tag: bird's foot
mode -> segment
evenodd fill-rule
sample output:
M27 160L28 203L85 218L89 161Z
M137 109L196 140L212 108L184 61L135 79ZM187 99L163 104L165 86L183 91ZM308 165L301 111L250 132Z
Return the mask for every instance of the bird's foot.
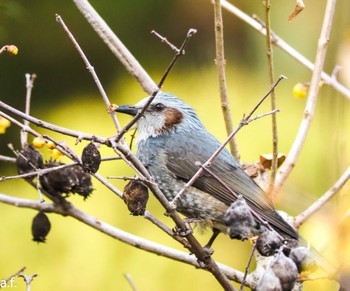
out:
M192 233L192 229L190 225L190 224L185 221L185 223L184 227L180 227L176 226L174 229L174 232L178 233L181 237L185 237Z

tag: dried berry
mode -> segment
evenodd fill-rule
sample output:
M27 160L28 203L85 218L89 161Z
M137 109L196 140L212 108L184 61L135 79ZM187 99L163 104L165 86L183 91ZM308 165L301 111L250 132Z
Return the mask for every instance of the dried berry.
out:
M74 173L75 177L76 177L78 182L73 184L72 183L71 193L75 193L84 197L85 200L89 195L90 195L93 190L91 179L90 175L84 171L82 167L80 165L76 165L72 167L70 167L71 172Z
M256 247L259 253L263 256L270 256L274 254L281 247L283 243L282 239L278 234L278 233L274 231L269 231L267 230L261 234L258 238L256 242Z
M318 267L319 263L316 256L313 253L309 248L302 246L298 246L300 247L293 248L290 253L289 257L293 260L297 267L299 273L306 272L310 272L315 271Z
M257 235L261 231L260 226L255 220L253 216L250 208L244 198L240 195L230 206L227 210L224 217L225 223L228 228L228 233L230 238L234 239L245 240L253 236Z
M143 215L145 211L149 195L148 194L148 188L141 182L136 180L132 180L125 186L123 194L123 199L132 215L138 216L139 215Z
M295 264L291 259L287 257L281 252L276 255L276 257L272 258L271 265L268 266L265 273L262 276L255 289L257 291L275 290L282 291L292 290L296 283L298 276L298 272L297 268Z
M76 193L83 196L85 198L87 198L93 189L90 175L84 172L83 168L79 165L73 165L75 166L65 167L60 169L54 170L41 176L40 178L40 182L44 190L53 196L58 197L63 197L63 193L67 194L72 193ZM50 168L59 166L65 164L53 161L48 161L50 162L45 163L45 168Z
M85 172L90 173L95 173L98 171L101 161L101 156L96 146L93 142L91 142L83 149L82 158L82 165Z
M32 172L38 169L43 168L43 159L40 153L31 145L26 144L19 153L16 159L18 173L21 174ZM26 179L30 181L35 177L32 176L27 178Z
M47 236L51 228L51 224L47 216L44 212L40 211L34 218L32 224L32 229L33 241L40 242L45 242Z

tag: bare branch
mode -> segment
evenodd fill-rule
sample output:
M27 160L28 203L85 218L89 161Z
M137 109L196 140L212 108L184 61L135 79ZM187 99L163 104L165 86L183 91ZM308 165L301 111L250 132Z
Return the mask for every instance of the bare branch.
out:
M301 12L302 12L305 7L305 5L303 1L304 0L296 0L296 4L295 8L291 14L288 18L289 22L290 21L294 20L297 15Z
M0 101L0 107L38 126L44 128L48 129L52 131L77 138L80 140L92 140L97 142L101 144L109 144L109 140L98 136L73 130L58 126L54 124L43 121L39 119L26 114L10 106L2 101ZM24 130L28 131L35 135L39 135L29 127L25 128L21 123L0 111L0 116L6 116L12 122L19 126Z
M308 134L315 111L321 77L326 55L335 11L336 0L328 0L325 12L323 24L320 35L318 45L315 63L315 67L312 76L308 97L304 113L304 117L301 123L297 134L291 149L285 161L280 168L276 178L276 182L274 192L277 193L281 188L294 167Z
M28 116L30 113L31 95L33 87L34 87L34 82L36 78L36 74L31 74L33 75L27 74L25 74L26 82L26 96L25 101L26 99L25 108L25 112ZM21 131L21 142L22 148L28 141L28 133L25 131ZM24 127L28 127L29 123L27 120L24 120Z
M0 161L7 162L15 163L16 161L16 159L15 158L2 155L0 155Z
M274 75L273 52L273 48L272 44L273 40L271 34L270 12L271 4L270 0L264 1L265 9L266 33L266 50L268 73L268 77L271 86L274 82ZM278 142L277 119L277 115L273 113L272 118L272 156L271 173L269 182L267 190L267 193L270 197L271 201L274 201L274 197L272 196L272 192L274 187L277 170L278 156ZM275 92L273 89L271 92L271 110L276 110L276 97Z
M8 282L13 278L18 276L23 272L25 271L26 267L22 267L22 268L12 275L5 279L3 280L7 283ZM0 286L0 290L2 287L3 286Z
M216 63L218 79L220 96L221 103L221 107L224 119L227 135L234 131L234 127L232 119L232 114L228 96L226 81L226 76L225 69L226 63L224 51L224 45L223 24L222 13L221 9L220 0L214 0L214 17L215 33L216 55L215 63ZM240 155L236 139L233 137L229 142L230 151L235 158L239 161L240 159Z
M0 193L0 202L11 205L23 208L29 208L46 212L60 214L66 216L70 216L78 220L83 223L88 225L103 233L108 235L120 241L141 249L149 252L169 258L192 265L198 268L202 267L198 262L196 258L185 252L179 251L151 241L144 239L121 230L98 219L76 208L72 205L67 209L63 210L62 208L50 203L36 201L22 198L17 198ZM239 282L241 282L243 278L243 273L235 270L222 264L219 264L220 270L230 279ZM246 284L248 286L253 286L254 283L249 275Z
M346 183L350 178L350 167L348 167L348 168L344 173L328 191L326 192L315 202L307 209L295 217L293 224L296 228L297 228L309 218L323 207L325 203L329 201L331 198L335 196Z
M266 32L265 26L260 23L249 16L230 3L226 0L221 0L221 5L228 11L236 16L240 19L245 22L260 33L265 36ZM274 45L280 48L307 68L313 72L315 69L315 64L314 64L300 53L279 37L274 34ZM331 86L337 91L346 97L346 98L350 99L350 90L333 78L328 74L322 71L321 76L327 85Z
M130 286L133 291L138 291L138 290L135 284L132 279L130 274L124 274L124 276L128 282Z
M61 16L56 14L56 20L63 28L72 42L75 47L83 60L86 66L86 67L92 76L98 88L108 111L112 119L117 130L119 132L121 128L120 125L116 116L113 112L109 110L111 104L105 91L96 73L94 68L91 64L73 35L68 28L64 22Z

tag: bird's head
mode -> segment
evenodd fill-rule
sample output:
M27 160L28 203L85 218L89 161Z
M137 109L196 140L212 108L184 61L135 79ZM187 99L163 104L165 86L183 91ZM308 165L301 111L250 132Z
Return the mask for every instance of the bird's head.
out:
M138 137L139 140L145 139L149 137L155 137L169 134L175 132L198 130L198 129L203 128L203 126L192 108L174 95L168 93L160 92L153 100L141 117L137 122L137 126L139 134ZM115 111L135 116L145 105L149 97L143 99L135 105L125 105L119 106Z

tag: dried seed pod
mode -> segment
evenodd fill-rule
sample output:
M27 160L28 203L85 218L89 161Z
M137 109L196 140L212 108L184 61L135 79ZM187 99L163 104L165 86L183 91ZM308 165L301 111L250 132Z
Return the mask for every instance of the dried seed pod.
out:
M93 142L91 142L83 149L82 158L82 165L85 172L90 173L95 173L98 171L101 161L101 156L96 146Z
M148 188L140 181L134 180L132 180L125 186L123 194L123 199L132 215L136 216L143 215L145 211L149 195L148 194Z
M32 229L33 241L40 242L45 242L47 236L51 228L51 224L47 216L44 212L40 211L33 219L32 225Z
M55 197L62 197L63 192L64 193L68 193L70 189L71 179L75 179L72 177L66 176L66 173L63 168L58 170L52 171L40 176L40 181L42 188L50 194ZM65 164L53 161L48 161L50 162L45 163L44 167L47 168L51 168L59 166Z
M295 284L298 277L298 272L297 268L295 264L291 259L287 257L281 251L281 253L276 256L278 256L274 262L271 267L275 274L279 279L281 284L282 290L292 290Z
M86 173L80 165L74 165L74 166L62 168L45 174L40 177L40 181L43 188L45 190L52 195L56 197L63 197L62 194L76 193L83 196L85 198L87 198L93 189L90 175ZM50 168L65 164L52 161L48 161L50 162L45 163L45 168Z
M26 144L19 153L16 159L18 173L21 174L32 172L38 169L43 168L43 159L40 153L31 145ZM30 177L25 178L30 181L33 180L34 176Z
M243 197L240 195L235 202L233 202L227 210L224 217L225 223L228 228L229 237L233 239L245 240L259 234L261 231L260 224L256 222L253 216L250 208Z
M283 291L292 290L296 283L298 276L298 272L297 268L295 264L291 259L287 257L282 252L277 254L275 258L272 258L271 265L267 267L266 272L262 276L255 289L257 291L263 291L270 290Z
M74 165L76 166L69 167L70 171L76 178L76 182L71 184L71 188L70 193L75 193L84 197L85 200L92 192L93 190L91 176L83 170L83 168L79 165Z
M263 256L270 256L272 255L282 246L283 242L281 237L274 231L269 231L267 230L261 234L258 238L256 242L256 247L259 253Z
M317 270L319 263L316 256L315 256L309 248L302 246L298 246L300 247L293 248L290 253L289 257L293 260L297 267L299 273L306 272L311 272Z

